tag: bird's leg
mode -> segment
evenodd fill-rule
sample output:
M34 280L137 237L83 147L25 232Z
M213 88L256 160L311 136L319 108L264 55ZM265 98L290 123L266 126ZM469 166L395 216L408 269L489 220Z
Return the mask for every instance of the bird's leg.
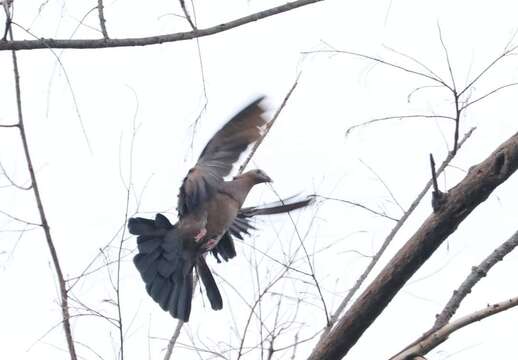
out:
M205 228L202 228L199 232L194 238L196 242L198 242L206 235L207 231Z
M208 250L212 250L217 244L218 243L216 239L209 239L206 244L207 251Z

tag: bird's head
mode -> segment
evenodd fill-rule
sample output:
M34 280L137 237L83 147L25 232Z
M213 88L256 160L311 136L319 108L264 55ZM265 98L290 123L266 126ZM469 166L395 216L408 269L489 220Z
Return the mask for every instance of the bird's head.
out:
M260 169L256 169L249 171L248 174L254 180L256 184L262 183L273 182L273 181L265 172Z

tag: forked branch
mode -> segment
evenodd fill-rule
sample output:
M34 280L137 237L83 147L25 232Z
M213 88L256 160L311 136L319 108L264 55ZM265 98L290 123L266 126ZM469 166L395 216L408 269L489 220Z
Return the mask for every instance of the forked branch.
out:
M44 49L82 49L105 48L124 47L153 45L199 38L216 34L222 32L253 22L311 4L325 0L298 0L265 10L237 19L221 24L216 25L211 27L184 32L146 37L117 39L104 38L100 39L46 39L11 41L0 41L0 50L21 50Z
M351 348L385 308L404 285L444 241L475 208L487 199L492 192L518 169L518 133L515 134L495 150L489 157L479 164L472 167L464 179L449 191L445 202L439 211L434 212L428 217L417 231L388 263L385 267L338 322L336 326L330 333L314 350L310 357L311 360L324 359L339 359L346 355Z

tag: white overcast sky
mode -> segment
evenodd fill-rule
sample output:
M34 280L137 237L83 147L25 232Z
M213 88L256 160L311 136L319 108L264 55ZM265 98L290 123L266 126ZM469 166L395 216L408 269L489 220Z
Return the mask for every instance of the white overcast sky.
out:
M297 193L313 193L358 202L396 218L402 211L373 172L382 178L403 208L408 207L429 177L428 153L441 163L453 141L453 124L447 120L422 119L379 123L345 134L350 126L378 117L419 113L453 115L453 102L444 89L426 88L407 98L412 89L433 84L410 74L350 56L311 52L333 48L363 53L409 66L416 65L388 48L414 57L449 81L448 69L438 33L439 23L458 87L465 85L500 53L518 28L518 5L513 1L355 1L329 0L202 39L147 47L92 50L39 50L18 52L25 120L30 148L54 240L67 278L78 276L95 257L94 268L104 265L99 250L116 237L106 256L115 258L125 217L126 189L132 162L132 190L128 213L151 217L159 210L175 220L176 196L180 182L206 142L233 112L257 95L264 94L273 113L300 72L299 85L250 165L264 169L275 181L274 188L283 198ZM516 175L499 188L459 228L409 282L348 355L350 359L386 359L428 329L454 289L487 254L516 231L518 207ZM6 359L59 359L68 357L60 322L58 286L42 230L19 231L26 226L0 214L0 356ZM209 263L227 282L219 281L224 298L224 310L214 313L196 291L190 325L185 327L180 342L222 352L238 345L249 310L258 286L253 263L257 261L262 287L282 268L261 253L282 260L299 245L291 219L282 216L261 221L253 238L238 246L238 257L226 264ZM312 261L329 309L334 310L374 253L395 223L342 203L327 201L292 216L310 252L317 252ZM121 288L127 359L160 359L177 322L150 300L131 261L136 239L127 236L121 272ZM455 185L472 165L477 164L517 130L517 89L510 88L472 107L461 121L461 135L474 126L478 128L440 181L443 191ZM14 20L39 38L99 38L97 13L93 11L80 26L79 21L98 2L50 0L44 2L15 0ZM518 312L512 310L458 332L431 354L429 359L511 358L517 354ZM104 1L108 32L111 38L139 37L190 30L176 1ZM295 297L303 297L296 321L277 346L311 336L324 326L322 307L310 278L295 274L271 291L284 294L281 313L285 322L297 311ZM459 316L518 294L517 270L518 254L511 254L479 283L458 312ZM276 1L240 0L194 1L199 28L208 27L283 3ZM106 320L86 315L73 320L74 337L106 359L117 358L118 332ZM88 306L115 317L109 271L103 269L77 283L71 294ZM16 183L27 184L28 175L16 129L0 129L0 162ZM32 192L17 191L0 175L0 210L33 223L39 219ZM0 52L0 124L14 123L17 117L10 51ZM474 99L499 86L518 81L518 58L510 57L484 76L473 90ZM431 212L429 195L391 245L381 263L385 263ZM277 199L270 188L262 184L251 192L249 205ZM263 301L265 321L272 325L279 296L271 293ZM198 353L178 348L174 353L177 359L199 359ZM255 346L260 329L255 323L247 336L246 346ZM315 342L299 345L296 359L307 357ZM77 349L86 360L100 358L81 344ZM294 266L303 271L310 271L301 251ZM32 39L28 33L15 26L15 39ZM193 133L192 126L206 100L207 105ZM290 359L291 351L277 353L276 358ZM131 163L132 129L137 127ZM238 352L224 352L225 357L235 359ZM257 360L257 351L245 356ZM205 82L201 77L200 52Z

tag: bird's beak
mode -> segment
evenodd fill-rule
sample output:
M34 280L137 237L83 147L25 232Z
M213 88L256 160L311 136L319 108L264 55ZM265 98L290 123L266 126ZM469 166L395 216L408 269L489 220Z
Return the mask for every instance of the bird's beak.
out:
M264 182L271 183L273 183L273 179L272 179L267 175L265 173L265 177L263 178Z

